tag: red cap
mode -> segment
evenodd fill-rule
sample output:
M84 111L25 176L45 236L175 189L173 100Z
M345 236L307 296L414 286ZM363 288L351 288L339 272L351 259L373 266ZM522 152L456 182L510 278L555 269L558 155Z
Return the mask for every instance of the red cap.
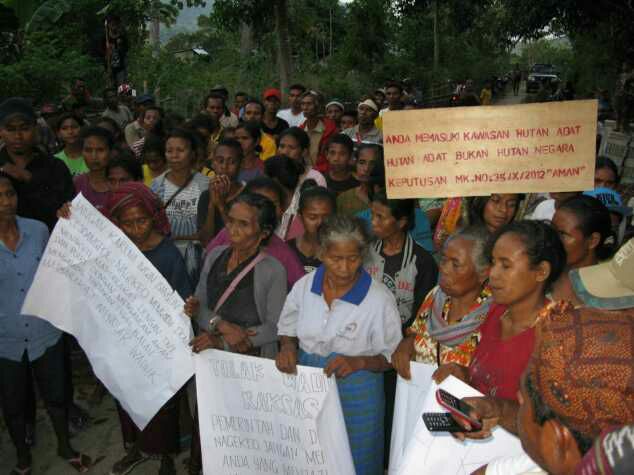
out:
M263 99L266 100L267 98L274 97L281 101L281 99L282 99L280 90L275 88L269 88L264 91L263 95Z

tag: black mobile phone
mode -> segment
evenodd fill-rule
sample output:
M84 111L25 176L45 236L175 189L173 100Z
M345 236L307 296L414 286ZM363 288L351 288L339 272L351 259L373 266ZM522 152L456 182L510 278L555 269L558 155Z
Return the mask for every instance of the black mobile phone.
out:
M450 413L423 413L422 418L427 428L431 432L469 432L457 423Z
M482 422L474 418L470 415L472 411L474 411L473 407L453 395L442 389L438 389L436 393L437 402L444 408L450 411L451 414L456 418L469 423L473 429L478 430L482 427Z

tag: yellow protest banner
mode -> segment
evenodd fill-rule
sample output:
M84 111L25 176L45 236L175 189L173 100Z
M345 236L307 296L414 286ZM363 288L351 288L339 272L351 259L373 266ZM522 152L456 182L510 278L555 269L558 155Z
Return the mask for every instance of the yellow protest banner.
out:
M588 190L593 188L597 114L597 100L584 100L507 106L493 106L395 111L387 113L383 117L387 193L390 198L446 197L487 195L493 193L517 193Z

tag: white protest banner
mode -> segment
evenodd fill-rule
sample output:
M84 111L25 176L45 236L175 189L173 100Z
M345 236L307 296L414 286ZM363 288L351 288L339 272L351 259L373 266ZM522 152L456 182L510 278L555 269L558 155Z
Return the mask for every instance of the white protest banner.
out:
M79 195L72 201L72 217L68 220L60 219L52 234L21 312L38 316L76 337L88 357L96 375L129 414L139 428L143 429L157 412L182 386L193 374L193 358L188 344L191 336L191 323L183 313L183 300L124 233L92 206L83 196Z
M434 365L410 362L411 380L405 380L399 376L397 383L390 450L390 456L389 475L397 474L403 459L406 446L413 434L417 421L421 416L426 396L432 384L432 375L438 366Z
M467 475L497 459L517 457L524 455L519 439L500 427L495 428L492 432L492 437L485 440L468 440L461 442L453 438L450 434L438 432L431 434L419 415L413 435L409 440L398 475ZM438 386L433 382L427 394L422 412L447 412L436 400L436 391L439 387L459 398L483 395L477 391L451 375Z
M272 360L209 349L195 356L198 411L203 458L203 470L204 474L225 475L275 474L280 475L354 475L355 473L335 379L326 377L322 369L298 366L296 375L281 374Z
M389 198L401 198L475 196L496 193L520 193L556 191L579 191L593 189L597 115L597 100L584 100L517 105L391 111L383 116L383 127L387 191Z

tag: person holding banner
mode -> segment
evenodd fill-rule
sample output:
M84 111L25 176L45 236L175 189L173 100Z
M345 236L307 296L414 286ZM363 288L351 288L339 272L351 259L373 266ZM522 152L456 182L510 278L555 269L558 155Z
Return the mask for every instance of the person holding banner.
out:
M121 183L117 188L109 193L107 202L102 212L121 229L178 293L183 299L192 294L192 287L183 258L169 236L170 226L162 204L158 198L141 181ZM171 455L177 452L179 447L179 392L160 409L144 430L140 431L125 410L117 403L118 411L126 455L113 466L111 474L120 475L128 473L137 465L149 459L150 455L159 456L161 460L160 474L176 473ZM60 217L69 218L72 211L68 203Z
M369 248L369 240L364 223L360 219L341 216L333 216L324 223L319 232L321 246L320 255L323 264L315 271L299 280L290 292L279 320L278 329L282 348L276 359L278 370L288 373L295 373L297 364L323 368L327 376L335 375L356 471L357 475L383 475L385 399L383 385L383 372L389 368L389 358L401 338L401 322L394 297L384 285L373 280L363 268L363 259Z
M34 375L51 421L57 440L57 454L63 458L79 473L87 472L92 464L90 457L75 451L70 444L66 394L64 352L62 332L48 322L33 316L19 314L34 277L49 237L48 229L42 222L17 216L18 201L17 193L12 181L7 174L0 173L0 399L7 429L17 452L17 463L11 475L31 474L32 460L30 450L26 442L26 410L24 402L27 396L27 379Z
M199 352L209 348L213 348L271 358L277 354L277 323L287 293L286 272L278 260L263 252L262 247L267 243L275 228L277 220L274 204L268 198L254 193L245 192L230 202L227 208L227 228L231 244L217 246L210 251L205 260L194 298L189 298L184 311L192 317L196 317L200 332L191 344L194 352Z
M250 192L244 192L228 204L226 227L229 238L229 245L219 245L210 250L205 260L195 295L186 301L185 313L197 321L197 335L190 344L195 353L211 348L270 358L275 357L278 347L276 326L287 294L287 278L285 269L279 261L265 252L264 248L273 234L278 221L275 206L271 200L262 195ZM190 473L197 473L202 465L200 438L198 434L198 423L196 415L189 467Z
M489 264L484 252L488 235L482 227L471 227L450 236L444 245L439 267L440 272L439 285L430 291L418 310L416 318L412 324L406 331L406 336L401 342L392 357L392 363L400 376L410 380L410 361L414 360L423 363L440 365L450 363L468 366L481 337L479 329L485 319L491 304L491 292L486 283L488 278Z

